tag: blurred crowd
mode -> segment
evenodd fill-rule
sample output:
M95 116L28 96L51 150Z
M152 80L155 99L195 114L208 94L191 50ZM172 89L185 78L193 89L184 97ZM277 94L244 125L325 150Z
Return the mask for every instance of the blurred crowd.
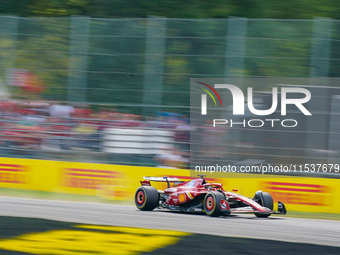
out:
M173 136L174 146L165 150L161 150L159 154L154 156L157 165L171 167L186 167L188 163L190 134L189 136L189 121L185 116L174 113L158 113L157 117L146 119L139 115L129 114L119 112L116 108L110 107L100 107L94 110L92 106L85 104L67 104L55 102L20 100L2 100L0 103L0 147L2 156L11 156L10 153L16 153L21 150L30 151L88 151L99 152L103 151L103 132L107 128L128 128L132 129L145 128L152 128L172 130Z

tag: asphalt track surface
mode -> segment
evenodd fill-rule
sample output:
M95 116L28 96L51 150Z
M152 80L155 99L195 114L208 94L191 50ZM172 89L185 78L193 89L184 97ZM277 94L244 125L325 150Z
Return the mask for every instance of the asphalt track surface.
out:
M234 237L244 237L312 244L325 245L340 247L340 221L318 220L302 219L274 216L267 218L258 218L253 215L240 215L214 218L201 214L190 214L156 210L151 212L140 211L133 206L128 206L105 204L57 201L0 197L0 216L24 217L35 218L90 224L135 227L156 229L173 230L199 234L205 234Z

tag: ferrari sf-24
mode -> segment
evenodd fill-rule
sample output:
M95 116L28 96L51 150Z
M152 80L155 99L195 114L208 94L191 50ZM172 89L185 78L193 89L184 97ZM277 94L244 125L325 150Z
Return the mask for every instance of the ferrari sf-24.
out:
M151 211L157 208L186 212L204 212L208 215L213 217L238 213L253 213L258 217L267 217L273 214L287 214L285 206L282 202L278 201L278 210L273 210L274 204L272 196L268 192L257 191L252 199L234 192L225 191L221 183L208 183L202 174L199 178L188 181L181 181L175 177L145 177L135 194L135 203L137 208L144 211ZM167 182L167 188L163 191L151 186L151 182ZM172 187L169 183L173 183Z

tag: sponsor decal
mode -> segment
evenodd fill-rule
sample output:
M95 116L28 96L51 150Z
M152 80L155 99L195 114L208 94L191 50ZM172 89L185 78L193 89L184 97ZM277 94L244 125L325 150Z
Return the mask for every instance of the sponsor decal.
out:
M272 196L275 201L281 201L288 204L295 204L317 206L323 206L327 205L327 196L330 192L330 187L325 185L313 184L298 183L282 182L265 182L265 188Z
M27 182L27 173L26 168L24 165L12 164L0 164L0 182L3 183L9 183L26 184Z
M63 186L68 187L74 188L91 189L98 189L104 185L117 185L117 180L119 177L119 173L111 170L84 169L76 168L65 168L63 171Z
M184 193L180 193L179 198L180 203L182 203L186 202L186 197Z
M186 193L189 199L192 200L194 199L194 197L191 193L187 191Z

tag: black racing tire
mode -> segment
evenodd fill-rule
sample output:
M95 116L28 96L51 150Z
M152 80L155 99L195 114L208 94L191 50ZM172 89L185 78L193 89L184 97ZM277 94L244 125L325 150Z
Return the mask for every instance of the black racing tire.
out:
M274 204L272 196L268 193L267 192L264 192L260 193L256 193L254 197L254 201L261 205L262 206L270 209L273 210ZM270 213L266 214L262 213L254 213L256 217L265 218L269 217L271 215Z
M205 212L208 216L217 217L221 215L220 207L221 205L221 200L225 199L225 195L220 192L214 191L210 192L205 196L203 203L204 210Z
M142 186L137 189L137 190L135 194L135 204L138 209L145 211L151 211L155 209L159 204L159 196L158 192L156 188L151 186Z

